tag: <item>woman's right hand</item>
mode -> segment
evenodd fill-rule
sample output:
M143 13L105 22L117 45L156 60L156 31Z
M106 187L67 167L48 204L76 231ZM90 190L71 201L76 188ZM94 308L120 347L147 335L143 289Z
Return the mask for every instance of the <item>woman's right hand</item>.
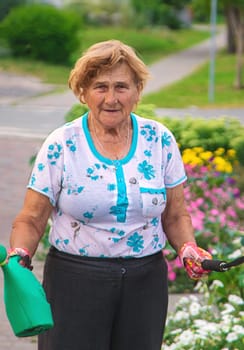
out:
M12 248L8 250L8 259L12 257L13 256L20 256L20 258L19 262L23 267L27 268L32 271L33 270L33 266L31 265L31 261L30 254L28 250L29 249L23 248Z

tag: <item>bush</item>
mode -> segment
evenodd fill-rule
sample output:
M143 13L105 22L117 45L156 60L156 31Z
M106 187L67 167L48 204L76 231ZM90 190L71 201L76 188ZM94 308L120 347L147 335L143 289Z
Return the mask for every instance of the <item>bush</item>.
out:
M13 8L17 6L25 4L29 2L29 0L1 0L0 5L0 20L1 20L6 17L11 10Z
M65 122L70 122L77 118L81 117L84 114L88 111L88 107L79 103L76 104L75 103L67 113L66 112L65 118Z
M227 118L206 120L207 119L189 117L184 119L180 118L179 119L166 117L158 119L163 123L173 132L182 151L187 148L202 147L206 150L210 151L214 151L220 148L224 148L226 150L235 149L237 158L241 165L244 165L244 126L236 119L231 119Z
M6 40L14 56L28 57L53 63L64 64L70 63L71 59L71 55L78 46L78 32L81 23L79 18L73 13L58 9L50 5L44 5L32 4L14 8L3 21L0 28L2 35Z

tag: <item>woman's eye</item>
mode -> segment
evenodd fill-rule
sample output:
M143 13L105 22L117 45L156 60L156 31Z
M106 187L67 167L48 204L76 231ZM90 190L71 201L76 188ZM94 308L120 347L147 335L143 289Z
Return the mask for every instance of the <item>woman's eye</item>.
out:
M126 86L122 84L118 85L115 87L119 90L123 90L126 89Z
M105 91L106 89L106 85L97 85L93 88L95 88L95 90L101 91Z

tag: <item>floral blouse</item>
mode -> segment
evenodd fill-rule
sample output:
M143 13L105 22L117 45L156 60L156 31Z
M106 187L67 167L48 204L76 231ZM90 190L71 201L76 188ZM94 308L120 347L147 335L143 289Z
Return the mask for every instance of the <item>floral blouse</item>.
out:
M161 215L165 207L167 198L167 189L178 185L186 180L185 171L179 150L173 135L165 126L158 122L131 114L133 129L132 143L129 152L122 160L112 160L104 157L96 150L88 128L88 112L85 115L57 129L48 136L38 153L28 186L30 188L49 197L53 206L52 223L49 235L50 243L59 250L78 255L97 257L140 257L154 254L164 247L166 238L162 228Z

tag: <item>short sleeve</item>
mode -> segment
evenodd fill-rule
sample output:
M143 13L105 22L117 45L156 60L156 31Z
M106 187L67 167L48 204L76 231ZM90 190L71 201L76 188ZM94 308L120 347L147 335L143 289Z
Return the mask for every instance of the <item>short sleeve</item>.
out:
M49 197L51 204L55 206L61 189L62 183L62 176L64 168L63 160L64 158L63 154L64 148L60 137L59 136L59 129L58 129L49 135L41 147L37 155L27 188L32 189Z
M164 163L166 163L165 176L165 187L174 187L182 183L187 179L183 162L177 143L173 134L166 128L163 132L161 139L162 148L165 150L164 154L166 154L167 159L164 160Z

